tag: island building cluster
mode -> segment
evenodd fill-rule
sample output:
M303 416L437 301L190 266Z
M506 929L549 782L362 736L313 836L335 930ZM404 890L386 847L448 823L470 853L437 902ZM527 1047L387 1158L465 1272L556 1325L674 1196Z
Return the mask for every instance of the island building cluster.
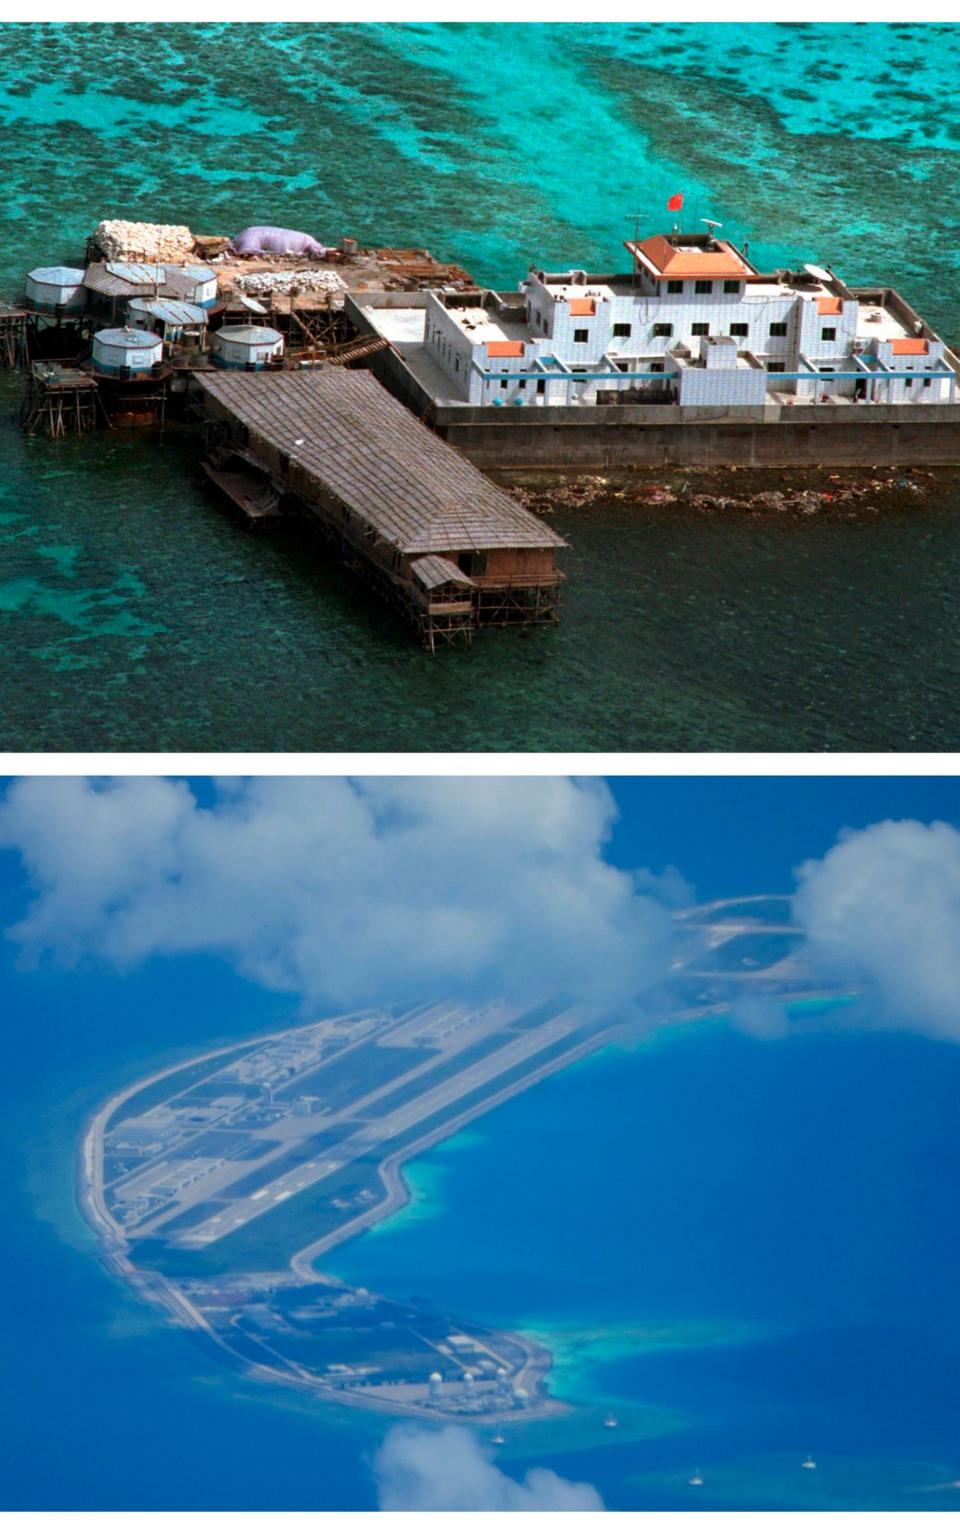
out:
M97 1113L84 1136L79 1187L82 1208L98 1233L106 1262L149 1300L226 1352L237 1367L265 1381L350 1404L432 1419L464 1417L492 1424L564 1410L546 1389L551 1356L533 1339L445 1313L424 1297L389 1299L318 1269L335 1247L404 1205L403 1162L553 1072L613 1041L621 1021L560 996L519 1005L500 1000L472 1006L456 1000L353 1012L217 1049L129 1085ZM711 903L680 915L674 971L696 1018L707 1008L728 1005L733 987L784 998L810 994L787 901L765 897Z
M612 274L531 269L513 294L480 288L467 272L418 250L363 249L351 238L332 248L300 232L255 225L236 237L195 237L183 227L99 225L80 262L30 268L18 303L0 306L0 359L26 372L22 419L26 431L60 437L98 427L162 426L169 416L203 429L203 473L232 509L254 525L290 515L306 519L325 537L348 568L398 608L426 647L470 641L481 627L558 622L566 541L486 474L591 467L957 463L960 459L959 358L893 288L850 287L828 267L761 273L730 240L679 230L626 241L631 270Z

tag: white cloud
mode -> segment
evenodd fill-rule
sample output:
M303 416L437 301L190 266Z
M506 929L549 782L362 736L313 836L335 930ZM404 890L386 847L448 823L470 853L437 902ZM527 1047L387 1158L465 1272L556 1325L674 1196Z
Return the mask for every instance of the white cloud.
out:
M789 1018L784 1004L772 996L745 993L734 999L731 1005L731 1023L740 1031L759 1039L773 1039L785 1037L789 1031Z
M617 808L602 781L522 778L280 779L220 780L213 806L201 805L182 781L141 778L103 780L30 778L14 782L0 808L0 845L19 849L36 895L26 915L9 930L28 960L50 954L68 964L92 957L122 969L159 954L218 953L266 985L351 1004L412 992L565 991L611 1003L659 985L668 971L673 921L645 873L637 880L605 861L604 849Z
M881 822L860 831L846 832L822 860L809 860L800 867L793 912L805 931L814 963L822 970L866 983L871 1000L888 1022L942 1037L960 1040L960 831L943 821L928 825L911 820Z
M437 1430L403 1426L390 1430L373 1461L380 1510L389 1511L598 1511L605 1508L599 1494L590 1484L569 1482L547 1468L531 1468L521 1483L505 1474L493 1463L492 1456L465 1427L451 1426Z

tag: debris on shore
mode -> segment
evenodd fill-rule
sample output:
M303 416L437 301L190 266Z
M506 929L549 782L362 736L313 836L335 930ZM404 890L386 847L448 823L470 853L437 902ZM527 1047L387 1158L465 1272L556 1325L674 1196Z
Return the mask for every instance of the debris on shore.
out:
M780 486L770 486L770 472L755 472L754 487L750 487L751 471L721 471L682 470L666 481L620 475L586 475L552 483L510 484L511 493L528 509L542 515L563 507L582 509L601 503L626 502L636 506L673 505L700 512L784 513L811 516L845 505L860 505L867 511L875 498L894 496L923 497L935 490L935 473L925 470L833 473L816 477L816 483L791 483L797 478L785 473L780 475ZM737 474L735 487L728 479Z

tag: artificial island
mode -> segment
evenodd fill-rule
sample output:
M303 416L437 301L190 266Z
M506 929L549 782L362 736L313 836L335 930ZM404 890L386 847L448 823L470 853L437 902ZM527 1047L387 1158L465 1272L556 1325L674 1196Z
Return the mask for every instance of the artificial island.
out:
M252 1377L325 1399L395 1414L496 1423L563 1412L566 1406L549 1393L550 1353L536 1340L442 1312L423 1299L395 1300L339 1279L324 1266L334 1248L401 1208L409 1197L401 1168L404 1162L549 1075L618 1039L627 1018L555 996L520 1008L498 1000L478 1006L449 1000L356 1011L213 1049L117 1091L87 1125L79 1162L79 1198L109 1268ZM819 995L797 954L798 934L783 898L761 897L713 904L683 914L674 967L685 1006L670 1015L674 1020L724 1012L732 996L745 988L785 1000Z

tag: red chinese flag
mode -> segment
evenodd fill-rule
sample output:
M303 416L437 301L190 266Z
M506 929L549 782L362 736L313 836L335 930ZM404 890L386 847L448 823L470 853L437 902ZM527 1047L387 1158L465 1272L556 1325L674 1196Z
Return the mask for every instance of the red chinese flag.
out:
M682 210L683 204L683 193L679 193L670 197L667 204L667 210L673 212Z

